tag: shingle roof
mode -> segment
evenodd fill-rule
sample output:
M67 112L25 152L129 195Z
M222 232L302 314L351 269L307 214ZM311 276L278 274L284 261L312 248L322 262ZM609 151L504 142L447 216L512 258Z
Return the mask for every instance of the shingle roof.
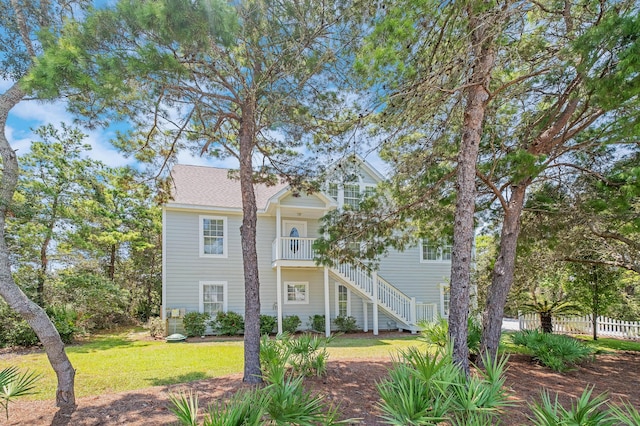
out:
M242 208L240 179L228 179L229 169L225 169L203 166L181 165L175 165L171 172L173 183L172 193L173 201L168 204L178 204L200 206L208 206L226 208ZM258 209L265 209L269 199L288 185L283 183L279 183L274 186L267 186L263 184L254 185Z

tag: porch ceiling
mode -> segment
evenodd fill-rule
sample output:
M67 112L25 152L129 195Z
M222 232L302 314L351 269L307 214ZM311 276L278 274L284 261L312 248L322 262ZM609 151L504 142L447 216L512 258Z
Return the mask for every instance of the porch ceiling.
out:
M281 206L281 217L293 218L308 219L318 219L325 215L328 211L328 209L323 208L287 206Z

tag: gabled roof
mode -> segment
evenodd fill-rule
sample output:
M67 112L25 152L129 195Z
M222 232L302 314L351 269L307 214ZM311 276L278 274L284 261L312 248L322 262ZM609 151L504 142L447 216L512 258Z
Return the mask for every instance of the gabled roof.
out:
M213 206L223 208L238 209L242 208L241 188L239 179L229 179L228 174L230 170L205 166L175 165L170 173L173 181L172 190L173 201L168 204L200 206ZM279 183L273 186L258 184L254 186L258 210L266 209L269 199L289 185L285 183Z

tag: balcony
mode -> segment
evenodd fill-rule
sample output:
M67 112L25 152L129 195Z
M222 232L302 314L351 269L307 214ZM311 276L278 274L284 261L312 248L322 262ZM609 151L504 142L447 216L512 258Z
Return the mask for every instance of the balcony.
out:
M316 238L286 237L279 237L274 240L272 244L272 260L274 264L281 261L282 266L315 266L314 257L315 259L315 253L312 247Z

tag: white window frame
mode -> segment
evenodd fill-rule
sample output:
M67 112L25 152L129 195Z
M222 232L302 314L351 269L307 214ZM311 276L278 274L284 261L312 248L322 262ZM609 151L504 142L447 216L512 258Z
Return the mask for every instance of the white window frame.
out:
M346 288L347 292L347 297L346 316L351 316L351 292L349 288L348 287L337 282L335 282L335 316L338 317L340 313L339 300L339 287L341 286Z
M199 215L199 256L202 258L228 258L228 222L227 217L217 216ZM222 220L223 224L223 254L208 254L204 253L204 219L211 220Z
M450 306L450 286L447 284L440 284L440 312L442 317L447 318L448 318L449 314ZM448 307L445 310L445 294L446 294L448 295L447 300Z
M223 313L228 311L228 281L199 281L199 312L204 313L204 286L208 285L221 286L223 287Z
M424 254L424 247L425 245L429 246L429 241L426 239L421 239L421 244L420 242L419 249L420 263L433 263L437 262L446 263L450 263L452 259L443 259L443 248L448 248L450 254L453 246L449 244L442 244L438 249L438 253L436 259L425 259ZM451 257L451 254L448 256Z
M297 281L284 281L284 304L309 304L309 282ZM305 296L304 300L288 300L289 292L289 285L304 285L304 292Z

